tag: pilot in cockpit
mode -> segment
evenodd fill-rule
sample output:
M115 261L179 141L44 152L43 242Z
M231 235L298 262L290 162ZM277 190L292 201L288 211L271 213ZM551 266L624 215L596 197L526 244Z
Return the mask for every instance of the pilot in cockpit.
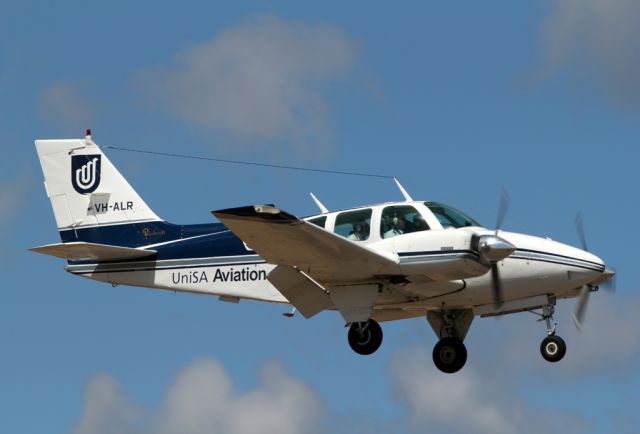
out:
M365 222L358 222L353 224L353 228L347 237L347 239L355 241L360 241L368 239L368 230L367 226Z

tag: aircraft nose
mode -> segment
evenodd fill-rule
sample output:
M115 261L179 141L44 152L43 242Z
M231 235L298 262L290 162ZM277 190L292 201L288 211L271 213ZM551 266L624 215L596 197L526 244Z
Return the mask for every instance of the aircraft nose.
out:
M575 247L550 240L545 240L545 249L557 256L563 262L570 266L577 267L585 271L573 274L580 275L585 279L585 283L595 285L606 282L616 273L612 270L606 268L605 263L602 259L592 253Z
M607 267L602 259L590 252L546 238L510 232L500 232L500 237L517 248L510 256L521 259L528 259L557 265L556 271L567 278L577 287L587 284L596 285L606 282L614 276L615 272ZM488 236L493 234L487 232Z
M600 285L609 282L607 286L611 289L615 290L615 277L616 271L611 268L605 268L605 270L590 283L593 285Z

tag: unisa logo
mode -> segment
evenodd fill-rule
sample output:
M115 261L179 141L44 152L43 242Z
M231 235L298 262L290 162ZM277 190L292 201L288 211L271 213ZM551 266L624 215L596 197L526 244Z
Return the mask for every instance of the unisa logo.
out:
M73 155L71 158L71 178L74 189L81 194L87 194L95 191L98 187L100 182L101 166L101 155Z

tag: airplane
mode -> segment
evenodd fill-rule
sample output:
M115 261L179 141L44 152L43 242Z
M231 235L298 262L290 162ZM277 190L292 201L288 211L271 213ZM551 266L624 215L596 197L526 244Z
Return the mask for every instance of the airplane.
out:
M211 211L220 223L181 225L168 223L153 212L114 166L88 131L84 139L34 141L44 176L45 189L52 206L61 242L30 249L36 252L66 259L68 273L112 284L213 295L224 301L236 303L243 299L291 305L293 310L284 315L291 316L297 311L308 319L325 310L337 310L348 328L348 345L358 354L371 355L381 346L383 334L379 323L424 316L439 340L433 350L433 362L441 372L455 373L465 365L468 356L464 340L475 317L487 317L524 312L536 313L546 323L547 333L540 346L541 355L549 362L558 362L566 353L566 343L556 332L554 313L557 299L579 298L573 320L581 325L588 296L616 274L600 258L587 251L581 219L578 223L583 249L577 248L545 238L500 230L509 200L505 194L501 198L496 229L487 229L461 211L439 202L413 200L399 181L395 180L404 200L335 211L330 211L311 193L321 213L301 219L268 203Z

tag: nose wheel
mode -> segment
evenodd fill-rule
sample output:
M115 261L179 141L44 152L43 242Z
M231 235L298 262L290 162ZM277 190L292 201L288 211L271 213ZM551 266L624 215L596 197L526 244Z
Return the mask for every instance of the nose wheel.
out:
M381 345L383 334L380 326L374 319L370 319L366 322L360 322L351 324L348 334L348 342L353 351L362 355L369 355L375 352Z
M543 339L540 345L540 351L543 358L548 361L554 363L560 361L564 356L566 352L566 343L560 336L555 335L557 323L553 322L554 306L552 303L547 305L543 306L542 312L540 320L545 320L547 327L547 332L548 336Z
M550 362L557 362L561 360L564 356L566 352L566 346L565 342L561 337L554 335L550 335L543 339L540 346L540 350L543 358Z

